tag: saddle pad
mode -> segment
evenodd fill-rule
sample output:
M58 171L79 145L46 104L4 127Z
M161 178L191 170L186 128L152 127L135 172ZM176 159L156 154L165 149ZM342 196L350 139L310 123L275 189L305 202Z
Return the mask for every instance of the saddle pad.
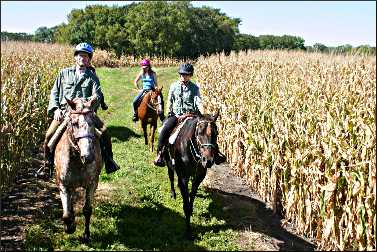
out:
M59 126L53 135L50 139L47 146L51 149L53 149L56 145L58 141L63 134L70 119L68 118L70 117L65 117L64 120Z
M186 122L188 120L192 118L193 117L187 117L182 123L177 126L169 138L169 142L170 144L174 144L177 137L181 129Z

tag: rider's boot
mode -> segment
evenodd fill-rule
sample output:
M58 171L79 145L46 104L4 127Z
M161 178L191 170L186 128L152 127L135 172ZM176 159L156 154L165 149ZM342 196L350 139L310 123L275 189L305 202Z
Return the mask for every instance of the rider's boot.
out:
M46 164L49 171L49 176L51 177L53 172L54 166L54 155L48 146L46 140L43 146L44 150L44 158L46 159L47 163L48 164Z
M101 106L102 110L107 110L108 109L108 105L104 102L104 99L101 99Z
M164 147L158 147L157 151L157 155L154 161L154 165L161 167L164 167L165 165L165 163L163 157Z
M133 117L133 119L131 119L135 122L138 121L138 116L136 112L134 112Z
M111 142L110 144L106 141L105 137L102 136L100 139L100 146L103 159L104 160L106 173L109 174L114 172L120 169L120 168L113 159L113 153L111 147Z
M160 115L159 113L159 117L161 121L162 123L165 118L166 118L164 114L162 112Z

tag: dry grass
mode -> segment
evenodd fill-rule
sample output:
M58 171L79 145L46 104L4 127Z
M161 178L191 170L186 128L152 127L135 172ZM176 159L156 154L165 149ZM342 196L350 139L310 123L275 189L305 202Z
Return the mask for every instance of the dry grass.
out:
M209 111L221 110L219 145L238 174L246 177L251 187L258 192L263 199L272 203L276 210L281 203L287 221L294 223L300 233L316 239L320 249L333 250L376 250L376 216L375 212L376 198L376 138L375 115L376 93L376 61L374 57L356 56L336 56L298 52L270 51L255 51L227 56L217 55L199 59L196 65L197 79L201 85L205 104Z

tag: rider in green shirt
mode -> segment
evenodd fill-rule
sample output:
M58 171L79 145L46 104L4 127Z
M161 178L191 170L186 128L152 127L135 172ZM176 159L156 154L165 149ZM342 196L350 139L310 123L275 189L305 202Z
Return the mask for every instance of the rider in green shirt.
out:
M93 49L88 43L80 43L75 47L74 56L76 61L76 65L62 70L57 77L54 85L51 91L50 99L47 111L49 116L53 116L53 120L46 133L44 144L45 157L48 162L48 166L52 169L54 161L54 150L52 150L47 146L49 141L59 126L62 122L65 115L67 103L65 98L72 100L75 98L83 98L87 100L96 99L93 106L94 110L97 110L103 97L99 80L93 72L87 68L93 55ZM95 115L95 122L96 126L102 133L100 139L101 153L104 159L106 172L111 173L119 169L119 166L114 162L113 157L111 139L103 122Z
M198 115L205 113L202 104L199 87L194 83L191 80L194 70L193 66L190 64L181 64L179 68L180 79L170 86L168 97L168 106L169 111L168 116L162 127L159 137L158 143L157 154L154 164L161 167L165 166L162 156L164 144L165 146L173 129L177 126L178 122L182 122L187 116ZM216 146L217 151L215 153L215 163L218 164L225 162L226 158L218 149L218 146Z

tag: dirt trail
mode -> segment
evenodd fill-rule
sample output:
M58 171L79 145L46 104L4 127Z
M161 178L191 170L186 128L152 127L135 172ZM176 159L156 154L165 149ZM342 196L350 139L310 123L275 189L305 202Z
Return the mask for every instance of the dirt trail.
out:
M239 243L241 247L246 250L302 250L309 251L315 248L313 244L294 234L294 229L291 227L281 227L279 218L273 215L271 210L252 192L243 179L233 175L228 165L220 165L209 169L208 174L202 185L216 197L220 199L223 205L223 210L227 215L226 221L231 227L240 231ZM49 216L52 218L59 217L53 215L53 209L61 206L60 205L59 193L54 182L46 177L36 177L35 172L43 164L41 160L41 155L39 154L30 167L20 174L15 185L11 191L2 197L0 204L1 236L0 250L21 250L25 238L27 225L37 222ZM96 193L96 197L106 198L109 190L100 183Z
M277 250L287 250L310 251L314 250L315 246L312 241L307 240L295 233L294 227L288 224L283 227L281 224L282 219L272 213L272 209L266 206L266 203L261 200L256 193L251 190L244 179L234 175L228 164L223 164L209 169L203 185L207 190L212 192L215 196L219 197L223 205L223 212L229 212L227 221L233 228L241 231L241 235L239 238L239 245L246 250L262 250L266 251Z

